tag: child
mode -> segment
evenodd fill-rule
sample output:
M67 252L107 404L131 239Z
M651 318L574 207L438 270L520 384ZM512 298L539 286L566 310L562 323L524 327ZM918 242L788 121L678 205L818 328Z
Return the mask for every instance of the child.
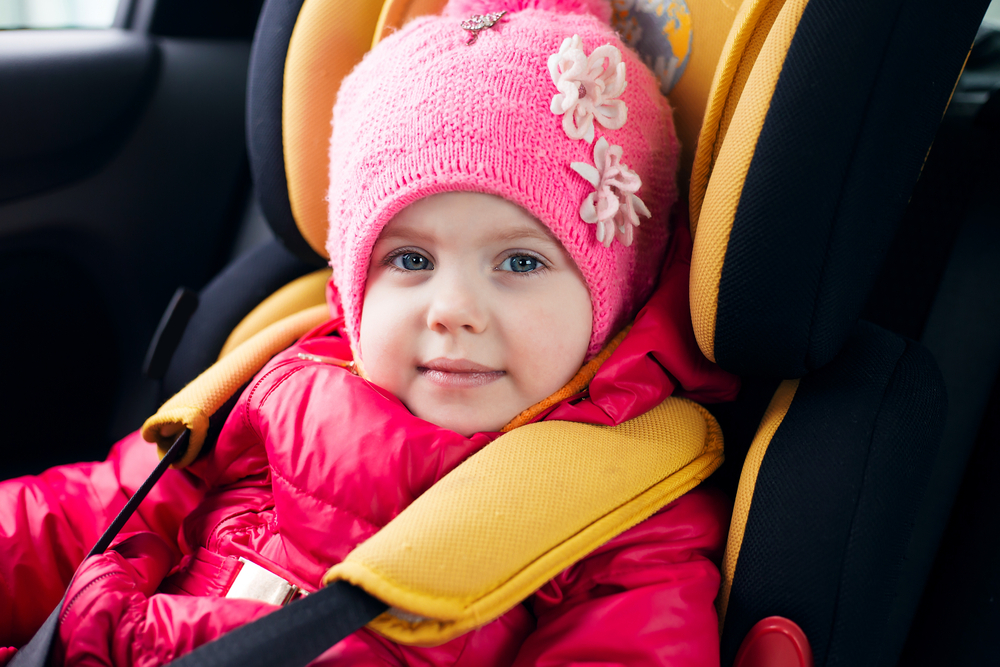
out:
M276 598L226 598L243 568L264 567L283 592L315 591L323 574L465 459L511 428L542 419L613 425L636 418L675 392L703 401L733 398L737 381L708 363L697 350L687 313L687 231L668 227L678 150L668 106L651 74L609 27L610 6L597 0L505 0L489 6L453 0L442 17L420 18L379 44L344 82L335 109L331 147L330 236L332 319L271 360L244 391L212 450L183 472L165 476L113 549L84 563L68 591L55 650L56 662L74 665L159 665L275 609ZM420 665L717 664L718 634L714 602L728 513L724 498L697 488L570 567L499 619L436 648L402 647L364 628L328 651L316 664ZM0 536L5 550L0 591L0 641L23 643L58 599L83 553L147 467L153 450L133 435L118 444L105 464L71 466L4 484ZM600 365L589 386L574 384L583 365Z

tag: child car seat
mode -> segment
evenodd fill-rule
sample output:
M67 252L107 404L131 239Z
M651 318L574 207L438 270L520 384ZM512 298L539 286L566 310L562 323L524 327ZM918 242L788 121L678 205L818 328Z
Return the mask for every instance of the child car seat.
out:
M728 462L716 481L736 495L720 601L723 665L732 664L741 641L759 620L776 614L793 620L805 631L818 664L894 664L902 640L886 619L913 611L893 609L897 589L921 583L899 580L900 567L942 427L946 399L934 362L922 347L857 319L987 4L980 0L940 13L929 0L865 3L840 0L748 0L739 7L717 0L664 3L690 23L689 61L671 96L690 169L690 209L696 245L692 262L692 319L705 355L744 378L744 389L736 403L714 408L726 434ZM272 246L234 265L201 293L202 304L227 300L228 311L199 307L187 327L164 320L180 346L165 370L164 394L168 396L210 363L235 324L264 290L234 301L218 296L255 281L277 286L318 266L325 231L325 162L330 110L339 80L370 46L367 38L441 6L437 0L379 3L268 0L262 12L251 60L248 102L248 137L255 187L271 226L299 260ZM287 290L302 302L321 303L320 275ZM254 313L265 324L289 309L279 295ZM933 55L926 49L927 19L936 17Z

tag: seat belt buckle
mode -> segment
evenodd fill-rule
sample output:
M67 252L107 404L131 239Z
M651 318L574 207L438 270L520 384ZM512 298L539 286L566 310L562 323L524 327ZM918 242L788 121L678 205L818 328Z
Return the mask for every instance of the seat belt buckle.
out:
M234 599L249 599L279 606L283 606L298 597L306 595L305 591L278 575L255 563L240 556L241 567L224 597Z

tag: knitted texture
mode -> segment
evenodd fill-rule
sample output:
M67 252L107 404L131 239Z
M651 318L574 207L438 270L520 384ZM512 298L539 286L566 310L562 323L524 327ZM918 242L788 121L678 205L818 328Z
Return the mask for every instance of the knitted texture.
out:
M463 19L476 14L487 14L501 10L512 11L520 11L526 9L539 9L566 14L592 14L604 23L611 23L611 3L606 0L504 0L500 2L496 0L451 0L441 13L445 16L456 17Z
M496 25L479 33L474 44L455 16L420 17L379 43L344 81L334 109L329 200L330 230L327 246L352 345L357 348L366 277L372 249L384 226L407 205L433 194L452 191L470 191L498 195L523 207L552 231L577 264L589 289L593 307L593 324L589 352L592 357L636 312L654 288L669 233L668 217L677 196L675 177L678 149L670 109L654 76L608 25L591 14L558 12L533 7L566 3L513 1L509 12ZM620 50L628 84L619 98L627 105L627 123L615 130L594 122L594 135L622 148L622 161L642 179L637 193L651 213L634 232L634 242L628 247L617 241L605 248L596 237L595 226L581 220L581 205L595 187L570 167L572 162L594 163L594 144L567 136L562 117L549 108L558 91L549 72L548 57L558 52L564 40L578 34L586 54L607 43ZM504 2L496 2L493 11L505 10Z

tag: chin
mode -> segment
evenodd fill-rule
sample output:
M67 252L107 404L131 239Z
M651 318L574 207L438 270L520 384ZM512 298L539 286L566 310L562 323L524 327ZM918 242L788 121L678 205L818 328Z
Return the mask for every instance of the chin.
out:
M485 417L477 419L468 417L469 408L464 406L456 406L457 410L433 411L433 414L422 414L418 412L413 412L416 416L438 426L458 433L463 436L468 437L481 432L498 432L510 419L500 421Z
M492 423L488 424L469 424L468 422L450 423L440 423L438 425L458 433L466 437L470 437L477 433L484 432L498 432L509 420L499 424Z

